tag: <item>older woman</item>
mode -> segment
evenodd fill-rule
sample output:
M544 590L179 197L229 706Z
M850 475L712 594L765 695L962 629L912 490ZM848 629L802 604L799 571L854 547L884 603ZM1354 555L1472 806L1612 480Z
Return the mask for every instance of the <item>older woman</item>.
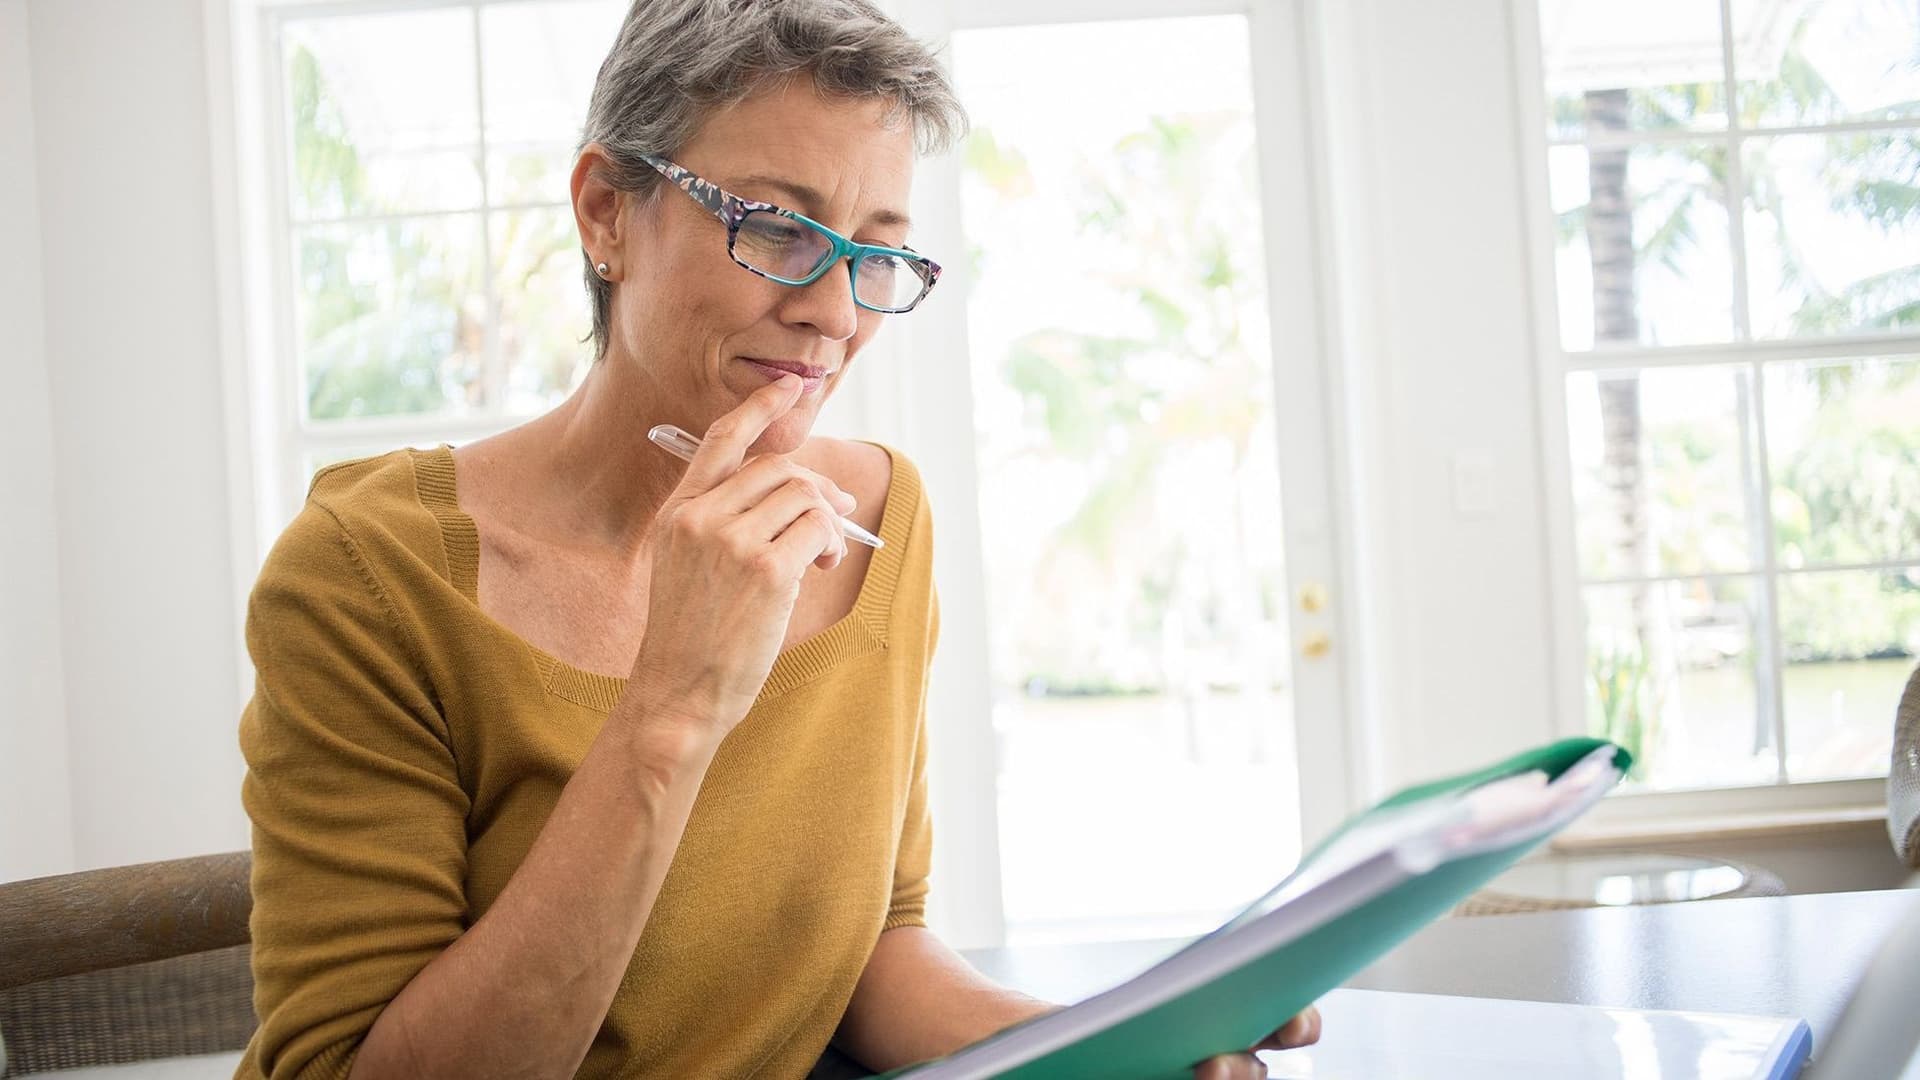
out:
M925 675L937 628L927 505L912 464L881 446L810 437L813 419L887 316L911 310L935 285L939 267L909 249L907 207L916 153L950 139L965 120L930 54L863 0L641 0L601 68L571 186L592 300L597 360L577 392L546 416L459 449L403 450L327 468L260 572L246 628L259 680L240 727L254 837L253 958L260 1025L241 1066L242 1077L804 1076L831 1044L876 1071L935 1057L1052 1007L984 981L924 927L930 836L926 794ZM663 422L706 436L685 467L646 439ZM1242 1053L1203 1064L1203 1076L1265 1075ZM1309 1013L1275 1035L1272 1046L1312 1040L1319 1021ZM884 540L880 550L847 544L842 514Z

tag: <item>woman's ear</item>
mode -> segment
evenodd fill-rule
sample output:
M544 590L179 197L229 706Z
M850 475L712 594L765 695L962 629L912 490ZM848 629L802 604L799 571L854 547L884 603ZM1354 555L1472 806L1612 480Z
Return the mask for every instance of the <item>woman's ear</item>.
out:
M626 194L607 181L611 169L605 153L598 143L590 143L583 148L574 165L570 182L573 207L582 247L593 262L609 265L608 277L618 275L621 243L624 237L622 211L627 202Z

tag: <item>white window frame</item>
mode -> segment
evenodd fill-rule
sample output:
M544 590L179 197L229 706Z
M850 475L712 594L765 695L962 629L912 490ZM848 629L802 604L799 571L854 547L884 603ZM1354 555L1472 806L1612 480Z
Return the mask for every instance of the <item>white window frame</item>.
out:
M1764 412L1764 368L1779 363L1834 358L1920 356L1920 334L1891 332L1822 337L1806 341L1755 339L1750 327L1740 148L1746 138L1920 125L1881 122L1749 128L1742 123L1737 105L1731 0L1719 0L1723 83L1729 123L1725 131L1631 132L1601 140L1550 139L1538 0L1510 0L1514 31L1516 91L1529 270L1534 285L1538 399L1546 486L1556 682L1560 689L1559 718L1567 734L1584 734L1587 632L1581 593L1585 586L1687 579L1758 578L1764 625L1756 627L1756 698L1781 750L1774 783L1675 791L1629 792L1606 800L1588 816L1591 828L1624 828L1666 817L1719 818L1831 810L1838 819L1862 808L1885 808L1885 778L1799 781L1787 777L1777 585L1785 573L1907 568L1911 561L1825 566L1783 571L1777 564L1772 515L1757 514L1765 554L1761 565L1741 572L1586 580L1579 574L1566 391L1567 376L1581 372L1709 365L1744 368L1751 380L1754 410ZM1547 162L1550 147L1565 145L1638 145L1671 141L1704 142L1723 139L1729 152L1727 204L1733 288L1733 341L1706 345L1648 346L1597 343L1590 351L1570 352L1563 347ZM1760 495L1771 490L1764 420L1758 429Z

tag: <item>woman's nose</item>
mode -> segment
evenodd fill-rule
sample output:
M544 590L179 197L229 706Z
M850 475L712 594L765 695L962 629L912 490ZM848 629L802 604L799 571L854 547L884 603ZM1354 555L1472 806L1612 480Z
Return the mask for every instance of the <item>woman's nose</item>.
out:
M849 339L857 331L859 310L852 295L850 262L844 258L811 284L792 288L781 309L782 320L794 325L809 326L828 340L841 341Z

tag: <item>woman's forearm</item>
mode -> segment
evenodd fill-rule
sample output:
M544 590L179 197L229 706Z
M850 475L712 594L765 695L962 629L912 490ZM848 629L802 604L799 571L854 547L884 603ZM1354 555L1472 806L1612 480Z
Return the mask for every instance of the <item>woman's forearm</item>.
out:
M387 1077L571 1077L582 1062L621 982L677 849L718 739L695 726L649 724L641 708L624 700L612 712L520 865L487 913L412 979L380 1015L357 1051L352 1080L380 1080Z
M868 1069L884 1071L945 1055L1027 1019L1062 1008L1003 987L980 973L925 927L902 927L882 932L833 1042Z

